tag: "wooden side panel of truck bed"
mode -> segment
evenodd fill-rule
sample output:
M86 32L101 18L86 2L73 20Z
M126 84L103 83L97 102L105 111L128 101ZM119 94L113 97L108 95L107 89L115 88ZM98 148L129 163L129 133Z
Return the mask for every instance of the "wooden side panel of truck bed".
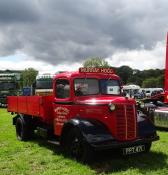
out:
M41 117L43 121L44 121L47 123L51 123L53 119L53 108L52 103L53 97L51 96L9 96L8 99L8 111L10 112L14 112L19 113L36 117Z

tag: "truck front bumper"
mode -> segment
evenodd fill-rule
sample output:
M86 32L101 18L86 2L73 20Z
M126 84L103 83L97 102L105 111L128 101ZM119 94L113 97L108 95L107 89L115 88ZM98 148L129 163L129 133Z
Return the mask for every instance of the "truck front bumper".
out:
M152 143L151 142L159 140L159 136L152 136L154 137L146 138L142 138L131 141L122 141L110 140L103 142L91 143L91 146L96 150L104 150L118 148L124 148L134 146L140 145L144 145L148 143Z

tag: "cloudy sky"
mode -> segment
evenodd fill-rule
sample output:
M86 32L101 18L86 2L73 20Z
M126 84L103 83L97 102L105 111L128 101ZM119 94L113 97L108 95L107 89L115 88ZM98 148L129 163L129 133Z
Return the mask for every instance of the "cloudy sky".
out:
M79 0L5 0L0 0L0 69L22 69L30 67L37 69L41 72L55 72L59 70L75 70L89 57L95 57L97 56L105 58L113 66L127 65L133 68L139 69L160 68L164 68L165 60L165 47L166 33L168 30L168 0Z

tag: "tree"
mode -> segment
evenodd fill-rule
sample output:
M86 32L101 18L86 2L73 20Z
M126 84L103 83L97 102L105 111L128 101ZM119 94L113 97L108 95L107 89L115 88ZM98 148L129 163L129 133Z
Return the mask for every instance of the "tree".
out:
M83 67L110 67L109 63L107 61L106 62L104 58L96 57L92 57L94 58L90 58L86 60L83 64Z
M145 79L142 84L142 87L145 88L155 88L157 86L157 82L156 78L147 78L149 79Z
M147 88L163 88L164 86L164 75L161 75L161 76L154 78L149 78L144 80L142 86L142 87Z
M29 69L25 69L21 74L21 87L28 86L29 87L35 82L37 74L38 74L38 71L33 68L27 68Z
M151 86L162 87L163 87L164 81L164 69L160 70L161 69L150 69L148 70L142 70L144 71L137 70L133 70L133 72L132 76L130 76L127 83L131 83L136 84L140 86L146 86L146 83L148 84L149 82L153 81L154 84ZM155 78L156 79L155 83L154 80L151 80L151 78ZM147 80L147 82L145 82L143 81Z
M141 86L144 79L140 70L134 69L133 72L133 74L128 78L127 83L130 84L135 84Z
M162 75L161 75L157 78L158 84L158 86L156 87L164 88L164 82L165 78L163 73Z
M133 73L132 67L131 69L129 66L122 66L118 68L116 68L116 72L118 76L119 75L124 83L125 84L129 83L128 82L129 77L131 77Z

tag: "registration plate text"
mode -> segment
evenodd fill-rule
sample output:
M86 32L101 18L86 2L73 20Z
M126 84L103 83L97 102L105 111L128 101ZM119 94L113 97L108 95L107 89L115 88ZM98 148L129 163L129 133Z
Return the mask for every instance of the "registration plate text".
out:
M123 154L126 155L132 154L145 151L145 146L143 145L138 145L140 146L136 146L125 148L123 148Z

